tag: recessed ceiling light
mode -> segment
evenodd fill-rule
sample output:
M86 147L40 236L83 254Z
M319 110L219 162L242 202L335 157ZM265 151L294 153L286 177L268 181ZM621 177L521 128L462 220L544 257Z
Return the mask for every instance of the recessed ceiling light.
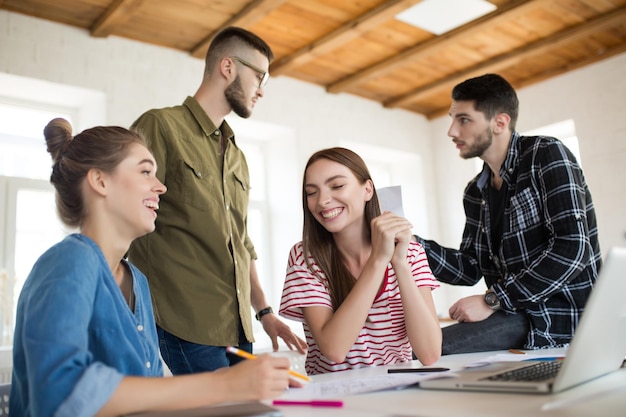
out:
M484 0L424 0L414 6L396 15L397 19L435 34L440 35L467 23L491 12L496 9L496 6Z

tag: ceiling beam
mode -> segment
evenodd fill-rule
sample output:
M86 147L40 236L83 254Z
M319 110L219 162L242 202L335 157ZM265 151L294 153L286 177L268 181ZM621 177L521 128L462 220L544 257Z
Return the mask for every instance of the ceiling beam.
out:
M598 31L603 30L622 23L626 20L626 8L624 6L613 11L600 16L582 24L566 29L548 37L493 58L480 64L449 76L423 87L418 88L405 94L384 101L383 105L390 108L401 107L412 101L417 101L427 96L438 89L446 88L450 90L457 84L469 78L487 73L498 72L502 69L520 64L538 54L553 50L578 39L587 37Z
M588 57L579 61L571 63L565 66L547 71L514 83L514 87L517 89L541 82L576 69L586 66L622 53L626 52L626 44L622 44L603 51L597 55ZM426 116L429 120L446 115L449 111L449 107L448 106L432 111L420 111L418 112Z
M107 9L103 14L99 16L90 29L90 34L95 37L106 37L110 35L116 27L127 22L134 12L136 10L140 7L144 0L115 0Z
M370 79L404 65L409 61L418 59L432 53L434 48L442 48L448 45L455 44L467 37L483 31L487 28L493 27L524 13L530 9L536 7L539 3L546 2L551 0L516 0L501 6L495 11L447 33L416 45L392 57L328 85L326 91L332 93L337 93L345 91L353 85Z
M270 68L272 75L282 75L297 66L302 65L314 59L318 56L328 52L360 36L365 32L375 28L394 17L394 16L422 0L394 0L392 1L387 1L350 21L293 53L278 60L273 63Z
M229 26L248 27L257 22L282 4L287 0L253 0L238 13L214 31L209 34L189 51L191 55L197 58L204 58L212 40L219 31Z

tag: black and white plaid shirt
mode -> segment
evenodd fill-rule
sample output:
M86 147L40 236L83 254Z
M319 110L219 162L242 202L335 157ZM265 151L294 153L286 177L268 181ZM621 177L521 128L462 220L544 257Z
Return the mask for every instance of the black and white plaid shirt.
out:
M492 249L488 190L492 172L486 163L482 172L467 185L464 195L466 222L460 250L442 247L433 241L417 238L425 247L432 272L442 282L459 285L474 285L483 277L499 298L504 310L509 313L520 312L526 314L531 325L525 348L560 347L569 343L578 324L585 305L602 263L595 212L591 196L580 167L569 150L557 139L543 136L523 137L516 132L512 136L510 147L499 173L508 186L502 221L502 237L499 251L495 254Z

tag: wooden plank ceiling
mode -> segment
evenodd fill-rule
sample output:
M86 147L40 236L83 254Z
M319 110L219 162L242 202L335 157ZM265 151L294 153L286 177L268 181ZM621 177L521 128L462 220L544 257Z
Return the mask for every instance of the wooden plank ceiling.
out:
M202 60L213 35L225 26L236 25L252 30L269 43L277 57L270 67L271 76L287 76L322 86L330 93L347 93L376 101L389 108L400 108L432 118L448 113L450 90L457 83L469 77L489 72L499 72L518 88L532 84L626 51L626 0L489 0L498 7L494 12L445 34L438 36L399 21L394 17L420 0L53 0L0 0L0 8L82 28L95 37L117 36L182 50Z

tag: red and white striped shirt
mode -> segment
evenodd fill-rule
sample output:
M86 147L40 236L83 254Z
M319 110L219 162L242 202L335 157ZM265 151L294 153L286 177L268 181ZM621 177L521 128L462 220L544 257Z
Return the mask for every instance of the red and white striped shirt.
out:
M324 279L318 278L306 265L301 242L292 247L289 256L285 282L282 295L279 313L283 317L302 322L308 349L305 367L309 375L338 371L374 365L383 365L412 360L412 350L409 342L405 324L400 291L395 272L390 263L387 267L385 282L375 299L357 339L348 353L344 362L339 363L333 362L324 356L317 345L303 316L302 307L321 306L332 309L326 278L312 258L312 268ZM431 271L424 249L419 243L410 242L407 259L415 282L418 287L427 286L433 289L440 287Z

